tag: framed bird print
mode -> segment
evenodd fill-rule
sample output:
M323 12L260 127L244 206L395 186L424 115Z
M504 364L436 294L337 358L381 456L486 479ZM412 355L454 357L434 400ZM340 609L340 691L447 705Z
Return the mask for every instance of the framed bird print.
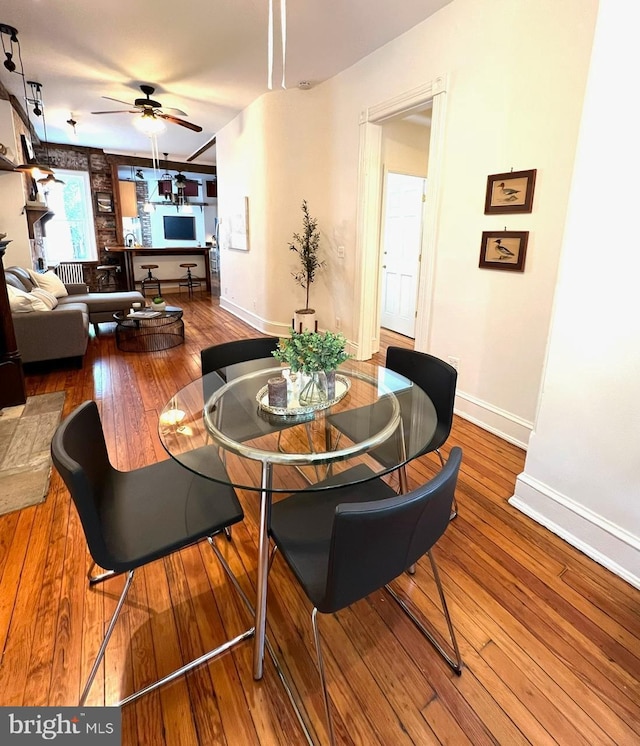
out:
M536 175L536 169L531 170L488 175L484 214L532 213L532 208Z
M524 272L524 268L529 231L488 231L482 233L482 239L479 263L479 268L486 268L520 272Z

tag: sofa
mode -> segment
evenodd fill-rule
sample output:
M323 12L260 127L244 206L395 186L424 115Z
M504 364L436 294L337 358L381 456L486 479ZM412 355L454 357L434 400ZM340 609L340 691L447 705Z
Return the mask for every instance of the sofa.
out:
M53 301L45 306L38 300L33 301L35 308L42 308L47 310L30 310L28 303L12 305L12 317L18 349L23 362L27 363L66 358L78 358L81 362L87 347L89 335L89 323L93 324L97 333L99 323L113 322L113 313L128 310L134 302L144 303L144 296L137 291L96 293L89 291L85 284L64 284L59 282L60 290ZM30 296L43 292L37 284L38 276L24 268L13 266L5 269L6 283L19 291L21 301L25 292Z

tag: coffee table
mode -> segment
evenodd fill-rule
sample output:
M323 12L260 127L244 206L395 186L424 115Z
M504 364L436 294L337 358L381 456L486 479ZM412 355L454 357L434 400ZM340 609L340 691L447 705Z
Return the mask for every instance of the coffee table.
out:
M179 307L167 306L165 310L150 318L128 318L127 314L121 311L114 313L113 318L117 322L116 331L116 344L119 350L130 352L150 352L166 350L184 343L184 334L183 309Z

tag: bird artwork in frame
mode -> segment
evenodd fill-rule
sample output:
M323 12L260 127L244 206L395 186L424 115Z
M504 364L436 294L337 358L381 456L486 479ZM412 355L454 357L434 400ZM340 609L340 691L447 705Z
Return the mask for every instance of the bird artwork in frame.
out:
M479 267L484 268L523 272L524 268L529 231L487 231L482 233Z
M530 170L488 175L484 214L532 213L533 199L536 175L536 169Z

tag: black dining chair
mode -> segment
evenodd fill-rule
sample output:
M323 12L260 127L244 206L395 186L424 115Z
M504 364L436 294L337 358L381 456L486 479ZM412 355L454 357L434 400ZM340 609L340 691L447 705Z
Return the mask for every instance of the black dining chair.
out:
M279 337L261 337L235 340L211 346L201 350L201 367L203 382L205 405L211 395L232 376L242 375L269 367L277 367L280 363L270 354L278 348ZM254 416L257 408L252 382L247 385L246 391L238 389L235 401L227 397L224 408L217 415L225 421L223 429L237 441L246 441L279 431L279 444L281 431L292 426L285 418L278 424L273 418L265 419ZM234 371L232 366L239 366Z
M216 371L226 382L228 379L227 368L233 365L266 359L270 359L275 367L278 363L271 353L277 349L279 337L261 337L235 340L229 342L217 344L201 350L201 370L203 375ZM242 372L245 373L258 368L243 364Z
M425 391L430 398L436 411L437 423L435 431L431 439L417 456L435 452L439 457L440 465L444 467L444 460L440 448L447 440L452 429L457 376L457 370L437 357L413 350L390 346L387 351L385 367L408 379ZM353 412L346 411L329 417L329 421L340 433L350 437L355 434L353 428L357 420ZM390 439L379 447L372 451L370 455L385 466L393 466L397 461L397 445ZM411 413L404 411L404 399L401 393L399 397L403 420L408 424L411 420ZM400 469L401 491L407 491L406 472ZM451 518L457 516L457 502L454 496Z
M110 462L96 401L86 401L69 414L58 427L52 440L51 451L53 462L69 491L78 512L93 563L89 572L91 586L119 573L127 573L127 578L80 699L81 707L86 700L137 569L206 538L237 590L241 590L226 561L214 543L214 536L245 517L233 488L224 484L224 465L220 462L216 465L222 481L214 482L188 470L171 459L125 472L115 469ZM254 633L252 628L125 698L118 705L126 704L225 652ZM202 448L202 458L217 460L214 448ZM104 574L91 577L95 564L107 570Z
M462 456L461 448L453 447L444 468L427 483L405 494L398 495L380 478L333 489L296 493L272 505L269 531L276 549L280 551L313 606L311 618L330 741L335 742L316 613L334 613L384 587L457 674L461 673L462 661L432 549L449 525L451 509ZM428 554L451 640L451 655L389 584L419 560L424 554ZM329 479L323 486L338 485L344 480L364 479L373 472L364 464Z

